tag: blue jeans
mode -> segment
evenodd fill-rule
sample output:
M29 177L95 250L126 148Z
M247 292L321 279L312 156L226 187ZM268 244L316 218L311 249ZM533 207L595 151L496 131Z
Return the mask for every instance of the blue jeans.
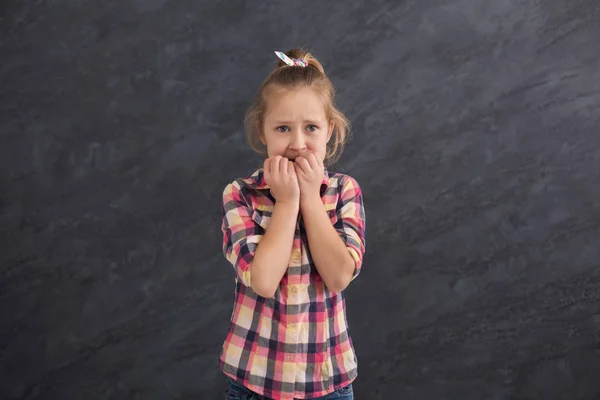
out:
M226 400L271 400L263 396L253 392L228 377L227 380L228 384ZM327 395L313 399L314 400L354 400L352 383L351 384Z

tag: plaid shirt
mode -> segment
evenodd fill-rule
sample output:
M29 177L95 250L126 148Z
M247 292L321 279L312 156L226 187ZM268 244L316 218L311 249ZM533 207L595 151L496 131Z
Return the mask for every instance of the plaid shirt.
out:
M288 268L273 298L265 298L258 295L250 288L252 259L257 246L268 227L274 204L274 200L260 168L250 177L236 180L226 186L223 193L223 252L236 272L235 301L228 333L220 356L220 367L225 374L254 392L273 399L308 399L325 395L352 382L357 377L357 360L348 330L343 293L333 293L328 290L313 264L309 252L306 235L300 215L297 224ZM360 271L365 250L365 215L360 187L352 177L326 171L321 187L321 197L331 222L339 233L356 263L355 278Z

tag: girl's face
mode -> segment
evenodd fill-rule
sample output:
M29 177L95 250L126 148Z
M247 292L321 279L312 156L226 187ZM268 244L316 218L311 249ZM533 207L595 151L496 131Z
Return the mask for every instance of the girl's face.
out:
M325 112L323 101L317 92L309 87L303 87L293 90L286 89L279 87L270 88L264 122L261 132L261 142L266 145L269 157L279 155L293 160L310 152L314 153L318 160L323 161L326 154L326 147L334 127L333 122L329 122Z

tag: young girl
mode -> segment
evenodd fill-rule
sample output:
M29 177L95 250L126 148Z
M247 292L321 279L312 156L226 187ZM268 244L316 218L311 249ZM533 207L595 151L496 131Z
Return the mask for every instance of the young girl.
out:
M262 85L257 99L247 113L246 128L252 147L259 152L265 149L267 158L262 166L249 177L236 179L225 187L223 194L223 251L236 273L235 302L229 330L220 356L220 367L229 380L227 399L353 399L352 383L357 375L357 362L346 319L343 291L360 272L365 249L365 215L360 187L353 178L325 169L339 157L348 131L348 119L334 106L334 89L322 66L311 54L293 49L285 53L275 52L281 60Z

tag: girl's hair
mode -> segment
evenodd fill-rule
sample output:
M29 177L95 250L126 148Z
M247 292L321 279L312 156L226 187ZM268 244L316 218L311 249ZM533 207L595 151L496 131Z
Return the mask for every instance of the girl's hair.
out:
M262 84L257 97L246 113L245 120L245 129L251 147L260 154L265 154L265 148L260 139L262 134L257 130L257 126L262 130L266 108L268 91L273 85L289 89L293 89L303 86L308 86L317 90L323 97L326 115L329 122L334 122L334 127L331 138L328 143L324 163L329 166L339 160L349 133L350 125L348 118L334 105L335 89L331 81L327 76L321 63L309 52L298 49L290 49L285 54L292 59L302 59L309 65L305 67L299 66L290 66L281 60L271 73L267 77Z

